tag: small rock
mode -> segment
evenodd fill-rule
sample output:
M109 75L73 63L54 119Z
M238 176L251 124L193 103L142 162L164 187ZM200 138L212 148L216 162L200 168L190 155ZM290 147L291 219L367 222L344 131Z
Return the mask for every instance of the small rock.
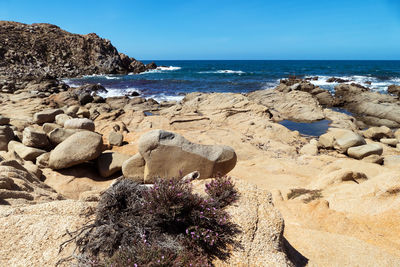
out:
M383 138L391 138L393 135L393 133L390 128L389 128L385 126L380 126L382 127L371 127L363 132L364 137L367 138L374 140L379 140Z
M380 142L387 145L391 146L396 147L396 145L400 142L395 138L383 138L379 140L381 141Z
M101 135L93 132L87 131L81 131L74 134L61 143L50 153L49 162L49 167L53 169L61 169L66 168L83 163L84 162L95 159L101 155L102 149L103 144Z
M36 158L36 165L40 168L48 168L49 162L49 160L50 152L46 153L45 153L41 155Z
M69 107L68 107L66 111L66 114L74 118L78 116L76 115L80 107L78 105L74 105Z
M8 125L10 123L10 119L6 117L0 115L0 125Z
M341 135L335 137L335 140L333 144L334 149L335 149L340 153L346 153L349 148L366 144L365 140L359 135L349 130L344 131Z
M383 151L383 149L381 145L377 144L368 144L359 146L354 147L350 147L347 151L347 154L351 157L357 159L361 159L366 157L370 155L378 155L378 156L382 155Z
M10 141L8 144L8 150L11 151L15 151L22 159L30 161L35 161L37 157L47 152L44 150L39 149L26 146L24 144L14 141Z
M81 129L90 131L94 131L95 129L95 125L93 121L89 119L85 118L75 118L73 119L68 120L64 123L64 127L67 129Z
M361 160L367 162L371 163L382 164L384 159L382 156L378 155L370 155L366 157Z
M400 129L396 130L394 133L394 137L398 140L400 141Z
M56 124L60 125L60 126L64 127L65 122L70 119L72 119L72 117L66 114L60 114L56 116L55 119Z
M78 117L85 118L90 118L90 111L88 109L84 108L81 107L76 114Z
M131 156L123 154L116 152L104 152L98 157L97 162L97 166L99 173L102 177L106 178L111 176L122 169L122 166L124 162L128 160Z
M22 143L27 146L37 148L45 148L49 146L49 141L47 136L45 132L41 132L30 127L28 127L24 129L23 134L23 139Z
M316 144L312 144L310 143L305 145L300 149L299 153L305 155L309 155L313 156L318 154L318 148Z
M14 139L14 133L10 126L0 126L0 151L7 151L9 142Z
M108 137L109 144L115 146L121 146L123 142L123 134L119 132L111 131Z
M55 129L63 127L58 124L54 123L44 123L42 127L43 131L47 134L54 130Z
M33 119L34 122L38 124L42 124L47 122L51 123L55 121L55 117L56 115L64 113L63 110L59 109L51 109L49 110L45 110L34 114Z
M28 172L34 175L39 179L40 179L42 175L42 171L39 168L39 167L34 164L30 161L25 161L23 165L24 168L28 170Z
M81 106L82 105L87 105L85 104L89 103L93 102L93 96L89 93L84 93L80 95L79 94L78 100Z

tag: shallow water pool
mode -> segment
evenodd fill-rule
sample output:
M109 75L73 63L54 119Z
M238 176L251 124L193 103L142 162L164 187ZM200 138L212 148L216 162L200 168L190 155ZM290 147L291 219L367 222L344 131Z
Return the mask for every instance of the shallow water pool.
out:
M284 120L278 123L293 131L297 131L301 134L303 135L314 136L319 136L325 133L328 129L331 122L330 120L322 120L314 122L308 123L296 122L288 120Z

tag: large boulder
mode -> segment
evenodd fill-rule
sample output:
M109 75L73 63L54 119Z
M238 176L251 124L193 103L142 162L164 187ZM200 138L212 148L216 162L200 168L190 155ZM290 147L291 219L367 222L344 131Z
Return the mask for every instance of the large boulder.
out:
M23 138L22 143L27 146L37 148L44 148L48 147L50 143L49 142L48 138L45 132L42 132L37 130L30 127L28 127L24 129L23 134Z
M46 153L46 151L41 149L34 148L26 146L23 144L16 141L10 141L8 144L8 150L16 152L22 159L30 161L35 161L37 157L45 153Z
M83 163L84 162L95 159L101 155L102 149L103 144L101 135L93 132L87 131L82 131L74 134L61 143L50 153L49 162L49 167L53 169L61 169L66 168Z
M38 124L48 123L52 123L55 121L55 117L59 114L65 113L64 112L64 111L60 109L48 109L50 110L46 110L39 112L35 113L33 117L33 121Z
M90 131L94 131L95 127L95 125L93 121L89 119L85 118L73 118L75 119L70 119L66 121L65 120L64 127L67 129L81 129Z
M347 150L347 154L351 157L357 159L362 159L368 156L373 155L378 155L378 156L382 155L383 151L383 149L381 145L377 144L368 144L364 145L352 147L351 147Z
M124 162L122 166L122 172L124 177L127 178L134 180L140 183L144 183L144 175L145 165L146 163L142 156L141 156L139 152Z
M227 146L195 144L187 140L182 136L178 134L161 130L153 130L143 135L139 140L139 151L146 163L144 175L145 183L149 183L153 182L155 178L162 177L169 178L183 176L194 171L200 171L200 178L205 178L214 177L218 175L224 175L233 169L237 161L237 157L233 148Z
M340 106L345 108L354 114L362 121L368 125L377 126L386 126L390 128L400 128L400 106L397 97L387 94L383 94L371 91L367 88L357 84L341 84L335 87L335 105Z
M283 120L285 119L297 121L302 122L308 122L317 121L325 118L322 108L318 102L311 94L307 92L299 91L281 92L277 90L268 90L261 90L253 92L248 94L248 99L257 103L265 106L269 109L276 112L276 116Z
M67 139L67 138L76 133L80 131L81 130L72 129L56 128L48 134L49 139L52 145L57 145L61 143Z
M0 151L7 151L9 142L14 139L14 133L11 127L7 126L0 126Z
M104 152L98 157L97 162L97 167L100 175L105 178L109 177L114 174L121 170L122 168L123 163L131 157L131 156L123 154L116 152Z

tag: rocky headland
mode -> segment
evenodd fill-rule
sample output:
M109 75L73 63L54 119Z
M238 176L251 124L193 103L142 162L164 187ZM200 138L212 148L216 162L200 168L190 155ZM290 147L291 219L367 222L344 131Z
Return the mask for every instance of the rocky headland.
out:
M158 66L152 63L146 65L141 62L122 53L119 53L109 40L101 38L94 33L83 35L70 33L59 28L58 26L44 23L28 24L6 21L0 21L0 90L6 92L11 92L16 90L25 88L29 81L41 79L49 77L58 78L75 77L84 75L103 74L118 74L139 73L150 69L154 69Z
M218 174L232 176L240 194L238 202L226 209L242 232L236 237L240 247L233 249L229 259L215 261L215 266L400 266L400 203L399 198L400 142L399 120L400 102L394 88L386 95L373 92L356 84L343 83L337 86L335 95L304 80L295 78L282 80L278 87L246 94L224 93L190 93L180 102L158 102L152 99L126 96L103 98L96 94L105 88L98 85L87 85L73 89L52 76L28 82L16 90L0 92L0 221L3 226L0 230L0 266L37 266L52 265L71 254L74 248L71 244L59 254L59 245L70 238L64 233L75 231L91 218L85 218L86 211L94 208L103 192L119 179L132 179L138 183L151 184L158 177L179 177L198 171L197 179L192 182L197 190L210 178ZM330 121L329 129L322 136L309 136L288 129L279 123L284 120L300 122ZM338 112L337 108L343 108L351 112Z

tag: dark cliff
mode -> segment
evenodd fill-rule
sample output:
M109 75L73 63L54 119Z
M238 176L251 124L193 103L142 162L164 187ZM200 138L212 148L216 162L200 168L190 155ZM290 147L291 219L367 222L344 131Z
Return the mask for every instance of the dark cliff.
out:
M109 40L101 38L97 35L92 33L86 35L74 34L65 31L54 25L42 23L29 25L15 22L4 21L0 21L0 76L10 77L20 79L33 79L44 76L51 76L59 78L64 77L74 77L83 75L100 74L114 74L139 73L156 67L155 63L146 65L139 61L118 52Z

